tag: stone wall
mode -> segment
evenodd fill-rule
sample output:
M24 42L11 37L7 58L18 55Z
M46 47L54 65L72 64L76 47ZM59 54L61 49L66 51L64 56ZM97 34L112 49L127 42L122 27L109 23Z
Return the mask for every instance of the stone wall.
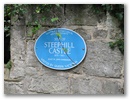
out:
M12 25L11 30L11 55L12 67L10 71L5 68L4 89L4 94L124 94L124 57L117 48L113 50L109 47L109 41L115 41L116 36L119 34L120 30L118 27L119 24L118 21L110 16L109 13L105 14L103 13L99 15L94 13L91 9L91 5L61 5L61 7L58 11L55 8L49 13L38 14L35 18L31 17L34 16L32 12L33 7L28 9L28 14L16 21L15 20L17 16L13 17L11 21ZM49 29L57 27L57 24L61 24L60 28L61 27L68 28L73 30L77 32L85 39L88 49L87 55L81 64L74 68L69 70L63 71L58 71L50 69L42 65L37 59L34 53L34 44L38 36ZM30 22L34 22L37 18L42 26L38 31L36 35L32 34L31 30L33 26L28 26L27 23ZM49 17L47 18L52 17L58 15L60 21L57 23L52 23L48 21L43 22L40 20L44 14Z

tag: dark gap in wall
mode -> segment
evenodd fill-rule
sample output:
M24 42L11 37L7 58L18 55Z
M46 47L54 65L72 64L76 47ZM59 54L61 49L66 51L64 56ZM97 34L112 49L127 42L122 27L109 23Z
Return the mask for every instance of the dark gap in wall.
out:
M9 36L5 36L9 33L7 32L5 32L4 35L4 64L6 64L10 59L10 34Z
M10 28L11 24L10 23L10 18L11 20L10 16L6 15L4 15L4 64L7 64L10 59Z

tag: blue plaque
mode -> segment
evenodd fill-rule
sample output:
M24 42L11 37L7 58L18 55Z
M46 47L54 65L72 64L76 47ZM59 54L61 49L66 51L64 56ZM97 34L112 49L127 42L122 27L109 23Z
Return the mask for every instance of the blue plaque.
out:
M36 41L34 48L35 54L39 61L44 65L49 68L59 70L65 70L73 68L82 62L82 61L85 57L87 50L86 44L83 38L77 33L76 32L69 29L63 28L55 28L50 30L49 30L40 35L38 39Z

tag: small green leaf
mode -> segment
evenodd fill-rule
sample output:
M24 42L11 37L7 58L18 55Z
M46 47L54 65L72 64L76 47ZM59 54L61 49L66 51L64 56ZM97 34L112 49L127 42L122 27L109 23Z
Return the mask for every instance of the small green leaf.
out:
M114 49L116 44L113 42L109 42L109 45L111 49Z
M11 60L9 60L5 66L7 67L5 68L11 69L12 65Z
M38 24L38 20L37 20L33 23Z
M118 16L119 20L122 20L123 18L123 14L119 13Z
M41 10L38 6L35 11L37 12L35 13L40 13L40 9Z
M42 21L45 21L46 17L42 17Z
M65 53L69 52L68 51L68 49L66 48L62 48Z
M41 25L39 23L37 29L38 31L41 27Z
M54 17L56 18L52 18L51 21L52 22L54 22L58 20L58 17Z
M58 31L58 33L56 33L56 35L59 39L63 37L61 35Z

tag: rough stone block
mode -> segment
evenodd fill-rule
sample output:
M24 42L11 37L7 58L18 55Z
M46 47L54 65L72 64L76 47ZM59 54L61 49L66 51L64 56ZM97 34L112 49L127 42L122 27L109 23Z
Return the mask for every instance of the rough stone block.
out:
M25 48L26 44L25 46L25 40L23 39L25 36L26 29L25 26L12 26L11 29L11 53L12 67L10 71L10 76L11 78L15 78L24 77L24 67L26 67L25 60L25 52L26 52Z
M25 26L12 26L11 29L11 58L13 59L16 57L14 56L25 54L25 41L24 41L26 29ZM21 57L22 60L24 60L24 57ZM18 58L17 58L15 59L20 59Z
M105 39L106 38L108 33L107 32L106 30L101 30L95 29L94 34L93 32L93 37L96 39Z
M85 41L90 40L91 40L91 34L87 32L88 31L81 28L79 28L74 30L75 31L81 35Z
M85 77L87 78L81 78L73 79L72 77L71 82L71 93L74 94L123 94L121 90L122 90L123 86L123 83L117 80L101 79L89 77Z
M26 31L26 26L22 25L23 26L14 25L12 26L11 27L11 38L14 39L20 40L25 39Z
M73 68L68 70L69 72L77 74L82 74L83 73L83 69L82 66L83 68L82 64L79 64L79 65Z
M6 82L5 80L4 85L4 94L24 94L24 87L23 89L24 85L23 87L23 82Z
M87 57L86 56L85 60L83 64L83 69L84 73L88 74L89 75L101 76L112 77L120 77L121 73L121 70L123 66L123 56L117 48L113 50L110 48L108 42L102 41L90 41L88 42L87 43L88 48Z
M69 84L68 79L67 79L63 77L49 76L43 76L42 77L32 78L30 83L29 81L28 91L34 91L38 93L49 94L69 94Z
M27 47L26 58L26 63L28 67L32 67L35 66L36 67L40 65L40 63L37 59L34 51L34 46L35 42L33 40L29 40L27 43Z
M23 78L25 75L25 69L23 69L27 66L26 65L24 61L16 60L14 60L13 65L12 63L12 67L10 71L10 78L14 79L19 78Z
M117 28L115 29L109 29L109 38L112 39L116 39L123 38L123 34L121 34L121 30Z
M88 4L90 5L84 4L68 4L70 5L66 5L65 10L65 14L66 18L68 21L67 20L66 24L77 25L85 25L92 26L97 25L98 20L99 21L97 16L92 11L92 7L91 9L92 5ZM103 14L101 16L100 14L100 19L101 19L106 16Z
M117 18L116 18L112 16L108 13L107 12L107 17L106 24L108 28L114 28L114 29L119 27L120 23Z

